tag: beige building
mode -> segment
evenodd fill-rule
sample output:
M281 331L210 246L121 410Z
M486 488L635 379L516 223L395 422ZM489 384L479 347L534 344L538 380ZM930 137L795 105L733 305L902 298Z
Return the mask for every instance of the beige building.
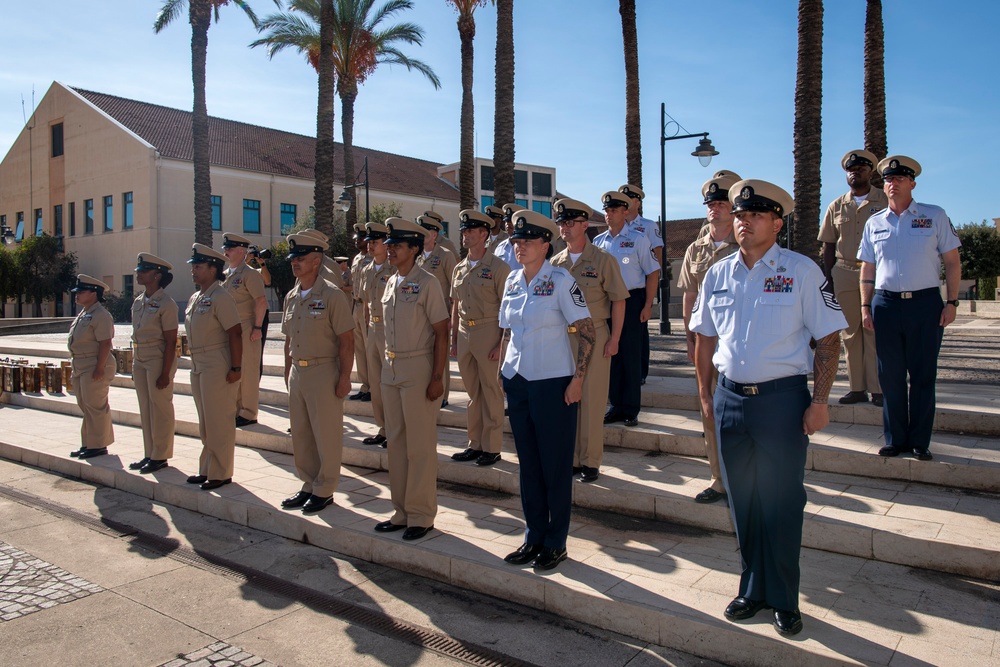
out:
M556 189L556 169L551 167L515 163L515 203L527 209L536 211L550 217L552 213L552 205L558 196ZM500 206L510 202L496 202L494 196L494 165L492 160L475 157L475 197L481 211L490 204ZM460 162L438 167L437 172L438 176L451 183L458 184Z

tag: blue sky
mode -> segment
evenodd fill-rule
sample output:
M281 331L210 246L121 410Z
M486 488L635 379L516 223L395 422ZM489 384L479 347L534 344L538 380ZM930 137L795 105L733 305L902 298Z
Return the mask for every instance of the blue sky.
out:
M774 182L792 192L792 136L797 4L794 0L690 2L637 0L646 216L656 219L659 209L659 103L691 132L708 132L720 155L705 169L690 154L698 140L667 142L667 219L703 216L699 186L719 168ZM918 200L943 206L957 225L1000 216L1000 204L984 195L1000 177L994 156L1000 154L1000 88L998 84L1000 3L985 0L945 3L932 0L884 0L889 152L913 156L924 166L915 195ZM516 160L556 167L558 190L597 206L601 193L625 182L623 58L620 21L615 0L515 0L515 62ZM189 27L185 18L156 36L151 28L160 0L4 2L0 14L8 39L0 56L0 156L6 153L23 126L21 98L30 114L32 86L39 101L52 81L184 109L191 108ZM437 92L423 77L399 67L379 69L361 89L356 106L355 144L442 162L457 162L459 141L460 61L455 11L443 0L415 0L415 10L402 17L425 28L425 45L406 52L431 64L443 83ZM257 35L240 10L230 5L209 32L208 109L213 115L314 136L316 76L303 58L289 51L269 61L263 50L246 48ZM864 143L862 101L864 0L840 0L825 3L822 195L824 205L847 189L839 157ZM475 82L477 155L492 157L494 8L477 9ZM260 17L275 10L270 0L248 0Z

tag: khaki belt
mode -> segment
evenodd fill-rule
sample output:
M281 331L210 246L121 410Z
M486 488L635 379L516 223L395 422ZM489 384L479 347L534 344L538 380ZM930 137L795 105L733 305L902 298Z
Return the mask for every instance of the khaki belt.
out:
M332 357L325 358L321 358L305 359L293 360L294 364L301 367L307 367L331 362L335 359Z
M498 317L492 317L490 318L484 318L465 320L460 320L463 326L471 327L482 326L486 324L494 322L498 322Z
M839 259L837 262L838 265L844 268L855 270L859 269L862 265L862 261L853 261L849 260Z
M422 350L406 352L395 352L386 350L385 355L386 358L391 360L398 359L403 359L429 355L433 354L433 350Z
M228 346L228 342L210 346L197 348L191 346L190 351L193 353L197 352L199 353L217 350Z

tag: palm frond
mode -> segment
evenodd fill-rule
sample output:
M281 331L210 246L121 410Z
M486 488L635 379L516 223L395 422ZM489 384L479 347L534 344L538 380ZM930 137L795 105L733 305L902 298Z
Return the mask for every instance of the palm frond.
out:
M165 0L154 21L153 27L154 33L158 33L171 23L180 15L186 0Z
M416 71L421 73L431 82L435 89L441 89L441 82L430 66L422 61L410 58L395 48L390 47L380 49L377 62L381 64L397 64L402 65L410 71Z

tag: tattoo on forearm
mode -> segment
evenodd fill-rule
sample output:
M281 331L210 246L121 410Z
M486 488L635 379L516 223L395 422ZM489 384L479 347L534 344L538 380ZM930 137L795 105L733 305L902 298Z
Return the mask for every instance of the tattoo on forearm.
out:
M817 342L814 359L814 378L813 403L827 403L832 386L835 379L839 361L840 351L840 332L834 332Z
M577 359L577 367L574 377L582 378L585 376L592 354L596 339L596 331L593 322L591 318L585 318L575 322L572 326L576 327L580 339L579 343Z

